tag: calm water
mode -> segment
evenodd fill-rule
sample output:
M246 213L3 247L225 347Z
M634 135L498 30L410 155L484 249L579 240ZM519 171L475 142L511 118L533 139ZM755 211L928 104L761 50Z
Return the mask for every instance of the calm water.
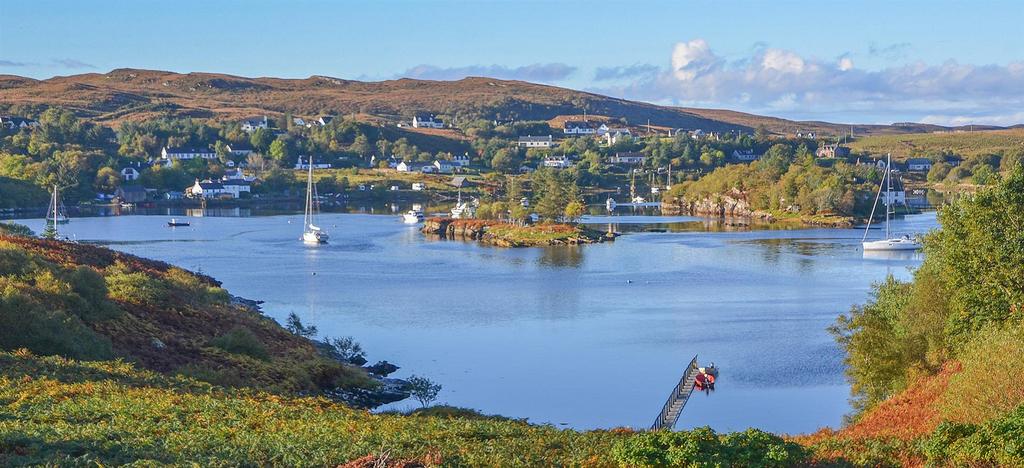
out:
M395 376L426 375L444 385L439 402L545 423L578 428L650 425L691 357L717 363L722 373L716 393L694 395L680 419L679 428L709 425L718 430L741 430L751 426L786 433L808 432L826 425L837 426L848 409L841 354L825 330L839 314L868 299L869 285L890 273L903 278L921 261L918 253L889 258L865 258L859 248L860 230L766 230L721 232L721 226L691 218L614 217L589 219L596 223L618 222L620 231L644 231L651 221L670 232L633 232L612 243L579 247L503 249L456 241L429 240L394 216L328 213L320 222L332 235L329 245L305 246L298 241L302 215L258 217L190 217L191 228L166 228L166 216L122 216L77 218L64 228L67 235L213 275L235 294L265 301L265 312L280 321L292 311L330 336L355 336L373 360L386 359L403 367ZM934 213L898 220L896 230L921 233L936 226ZM39 233L42 220L24 220ZM413 402L400 402L393 407L410 408Z

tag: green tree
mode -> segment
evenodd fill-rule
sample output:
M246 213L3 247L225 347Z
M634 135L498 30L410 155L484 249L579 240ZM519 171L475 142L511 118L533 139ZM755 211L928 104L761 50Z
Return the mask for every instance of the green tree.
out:
M424 377L414 375L408 379L408 388L412 397L419 401L423 407L427 407L431 403L436 400L442 386Z
M269 154L278 164L283 165L292 159L292 152L290 146L286 140L282 138L278 138L272 142L269 148Z
M568 203L565 208L564 213L565 217L572 222L577 222L579 218L583 215L585 211L585 207L583 203L577 200L575 200Z
M258 128L250 135L250 144L259 152L264 153L268 151L272 142L276 140L272 131L268 129Z

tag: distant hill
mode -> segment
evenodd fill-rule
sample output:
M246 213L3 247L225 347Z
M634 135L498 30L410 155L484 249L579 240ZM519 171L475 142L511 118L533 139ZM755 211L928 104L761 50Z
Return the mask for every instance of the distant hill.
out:
M774 133L815 132L822 135L848 134L851 125L822 122L801 122L724 110L685 108L662 106L539 84L477 77L453 81L435 81L404 79L375 82L364 82L316 76L303 79L251 78L212 73L193 73L183 74L153 70L117 69L105 74L92 73L40 80L0 74L0 105L65 106L88 118L108 123L165 116L189 116L197 118L241 118L257 115L280 115L291 113L298 116L313 117L323 114L344 115L357 114L373 121L393 122L409 118L416 112L427 112L467 118L513 118L523 120L549 120L559 116L587 113L621 119L632 125L645 125L713 131L736 130L752 131L761 126ZM893 125L853 125L855 134L917 133L951 129L922 123Z

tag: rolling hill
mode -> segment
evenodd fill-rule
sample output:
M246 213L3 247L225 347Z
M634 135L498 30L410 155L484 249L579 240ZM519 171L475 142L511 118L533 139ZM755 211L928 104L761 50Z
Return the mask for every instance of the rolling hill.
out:
M301 79L251 78L212 73L180 73L133 69L117 69L105 74L91 73L40 80L10 75L0 75L0 106L64 106L83 116L107 124L165 116L204 118L242 118L257 115L281 115L287 113L308 117L324 114L345 115L358 114L368 120L391 122L410 117L416 112L428 112L463 118L514 118L524 120L549 120L558 116L587 114L623 118L631 125L651 124L656 126L714 131L735 130L751 131L762 126L774 133L816 132L825 136L850 132L851 125L822 122L801 122L724 110L667 107L545 85L480 77L472 77L454 81L435 81L404 79L375 82L364 82L317 76ZM857 135L931 132L950 128L921 124L853 125Z

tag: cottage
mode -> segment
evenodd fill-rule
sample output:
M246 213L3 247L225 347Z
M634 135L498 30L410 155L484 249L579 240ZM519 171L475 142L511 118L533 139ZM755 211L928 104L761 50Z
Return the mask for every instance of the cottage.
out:
M168 147L163 147L161 154L162 158L168 161L198 159L217 159L217 154L213 150L198 148Z
M300 127L307 127L312 126L306 122L303 118L299 117L292 117L292 122L293 126Z
M594 135L597 131L596 127L589 122L585 121L565 121L563 127L564 134L571 135Z
M413 191L422 191L426 188L426 184L422 182L414 182L411 187Z
M265 129L269 128L269 122L268 117L264 115L265 116L250 118L242 121L241 126L241 130L248 132L253 132L260 128Z
M844 158L850 155L850 149L839 145L840 144L827 144L818 148L815 155L820 158Z
M412 124L413 128L444 128L444 122L440 119L436 118L433 114L417 114L413 117Z
M931 160L927 158L912 158L907 160L906 164L907 166L907 170L911 172L929 172L933 164Z
M230 194L232 198L240 198L242 193L250 193L251 189L251 185L249 181L242 179L230 179L228 180L222 180L221 185L225 194Z
M532 136L528 135L526 136L520 136L518 139L517 146L521 148L551 148L553 144L553 138L551 135L545 136Z
M220 178L224 181L237 179L244 180L250 182L254 182L256 179L256 177L251 175L246 175L243 170L239 169L230 169L224 172L226 173Z
M958 156L954 155L943 155L943 161L947 164L952 167L958 167L962 163L962 159Z
M886 206L905 205L907 204L906 193L902 179L903 178L892 178L891 185L882 195L883 202Z
M40 126L39 122L35 120L21 117L7 116L0 116L0 127L9 130L19 130L36 128Z
M734 161L743 162L749 162L758 160L762 155L755 153L751 148L746 150L734 150L731 155Z
M145 188L139 185L124 185L119 187L115 193L116 197L121 200L122 203L138 203L146 200L147 196L147 192Z
M631 136L631 132L627 129L623 128L621 129L613 129L608 133L605 134L606 140L607 145L610 146L615 144L620 141L624 137Z
M468 167L470 164L470 158L468 154L461 155L456 155L452 156L451 161L452 165L462 168Z
M572 162L568 155L552 155L544 158L543 162L543 166L552 168L563 169L568 168L572 166Z
M120 170L121 179L126 182L136 181L140 176L140 172L136 167L130 166L126 166Z
M232 156L241 157L246 157L255 152L254 147L250 144L245 142L239 143L230 143L226 145L226 149Z
M432 163L414 162L403 161L396 166L396 170L399 172L412 172L435 173L437 168Z
M310 156L300 156L297 158L297 162L294 168L300 170L308 170L309 168ZM331 163L316 162L314 157L313 169L327 169L332 167Z
M186 195L193 198L217 198L227 193L223 185L219 182L214 182L210 180L199 181L197 178L193 185L185 189Z
M450 161L446 160L434 160L433 165L438 173L450 173L454 171L455 167Z
M609 157L607 161L611 164L622 164L637 165L645 163L645 156L639 152L618 152L614 155Z

